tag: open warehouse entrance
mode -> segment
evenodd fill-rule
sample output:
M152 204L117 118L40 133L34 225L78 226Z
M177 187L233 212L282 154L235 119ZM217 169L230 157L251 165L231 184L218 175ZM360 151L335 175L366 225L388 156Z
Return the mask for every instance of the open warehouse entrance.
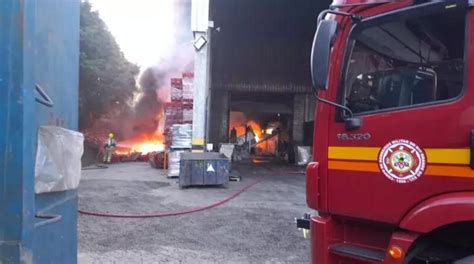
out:
M208 117L208 141L215 145L233 140L232 128L236 128L238 136L244 134L246 126L250 126L259 140L266 138L278 129L288 135L288 152L286 158L290 161L294 161L293 155L295 146L312 145L312 127L314 116L315 101L312 96L309 66L310 51L315 29L317 14L329 5L329 1L314 1L310 0L288 1L263 0L261 1L239 0L219 1L213 0L210 7L210 18L213 22L210 45L211 49L210 64L210 105ZM249 152L278 155L278 146L268 147L269 142L256 143L254 149L250 148ZM237 114L246 118L236 118Z
M232 138L232 131L236 130L237 139L240 139L250 133L254 134L254 141L250 146L248 153L263 156L278 156L278 148L279 134L286 133L291 125L292 117L292 102L287 100L284 93L251 93L233 92L228 96L230 97L229 114L229 141L237 143L238 146L241 142ZM281 135L279 140L283 139ZM290 137L287 134L287 139ZM282 150L282 145L279 149Z

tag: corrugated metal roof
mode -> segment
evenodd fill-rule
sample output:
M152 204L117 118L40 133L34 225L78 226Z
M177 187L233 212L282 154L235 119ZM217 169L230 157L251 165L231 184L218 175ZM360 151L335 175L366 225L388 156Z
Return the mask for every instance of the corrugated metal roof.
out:
M231 82L227 83L214 83L211 89L217 89L235 92L253 92L276 93L312 93L312 88L308 85L301 85L288 83L284 84L278 83L262 83L258 84L254 83L242 83Z

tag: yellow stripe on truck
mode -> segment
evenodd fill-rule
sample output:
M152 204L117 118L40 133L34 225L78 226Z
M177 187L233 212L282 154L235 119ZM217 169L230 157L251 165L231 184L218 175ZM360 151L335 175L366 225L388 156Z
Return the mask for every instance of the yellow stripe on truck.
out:
M378 154L381 148L369 147L340 147L330 146L328 150L328 159L351 160L374 161L378 160Z
M380 148L374 147L346 147L330 146L328 149L328 159L345 160L374 161L377 161ZM447 164L466 165L470 164L470 153L469 149L448 149L428 148L424 150L426 154L428 163Z
M451 164L468 165L470 164L470 149L424 149L427 156L428 163Z

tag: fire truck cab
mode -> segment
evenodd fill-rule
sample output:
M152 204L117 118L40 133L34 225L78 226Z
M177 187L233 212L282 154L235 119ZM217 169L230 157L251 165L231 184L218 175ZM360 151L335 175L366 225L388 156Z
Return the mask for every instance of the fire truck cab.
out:
M346 0L335 0L329 9L320 14L313 46L311 69L318 102L314 133L314 160L307 168L307 205L318 212L308 220L311 232L312 263L326 264L341 263L408 263L474 263L474 117L474 43L471 39L474 35L474 1Z

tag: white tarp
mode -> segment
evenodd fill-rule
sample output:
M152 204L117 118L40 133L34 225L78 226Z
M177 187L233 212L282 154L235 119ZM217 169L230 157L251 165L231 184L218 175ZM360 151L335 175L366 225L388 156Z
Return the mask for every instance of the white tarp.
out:
M310 162L311 162L312 158L311 151L311 147L309 146L297 146L297 164L301 166L306 165Z
M235 146L234 144L230 144L224 143L226 144L221 144L220 150L219 152L224 155L230 160L234 159L233 158Z
M81 159L83 152L83 146L84 138L82 133L54 126L44 126L39 128L38 135L38 144L36 156L35 171L35 192L38 193L61 191L76 189L79 185L81 174Z

